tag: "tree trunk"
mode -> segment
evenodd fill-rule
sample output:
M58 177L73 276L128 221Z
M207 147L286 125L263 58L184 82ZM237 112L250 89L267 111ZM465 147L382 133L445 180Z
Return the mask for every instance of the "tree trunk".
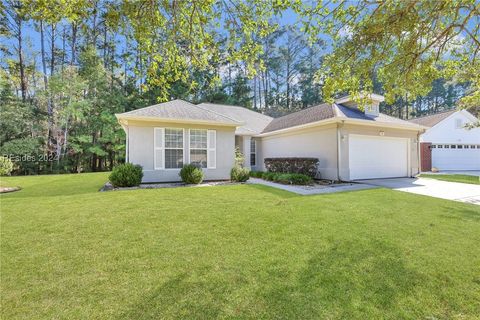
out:
M43 22L44 21L40 20L40 31L41 49L42 69L43 73L44 89L47 90L48 90L48 84L47 69L46 65L45 48L44 31L44 27Z
M71 53L71 58L70 65L73 65L75 62L76 46L77 28L77 24L74 22L72 22L72 39L71 48L72 52Z
M103 52L103 56L104 68L107 69L107 29L106 22L104 22L103 39L104 43Z
M66 58L66 27L63 28L62 37L62 51L61 68L62 78L63 80L64 69Z
M263 79L264 79L263 83L264 89L264 93L265 109L268 109L268 94L267 77L267 72L265 69Z
M25 77L24 57L23 56L23 41L22 26L22 22L21 18L17 18L18 32L18 38L17 36L18 44L19 65L20 73L20 79L21 91L22 101L24 102L26 101L27 93L27 85Z
M97 167L97 156L96 154L92 154L91 165L91 169L94 173L96 171ZM95 146L96 142L96 132L93 132L92 137L92 145Z
M256 75L253 79L253 95L254 105L254 109L258 110L257 109L257 102L256 85L256 77L257 79Z
M51 77L54 73L55 63L55 36L56 26L57 25L53 24L51 26L51 48L50 71L50 75Z

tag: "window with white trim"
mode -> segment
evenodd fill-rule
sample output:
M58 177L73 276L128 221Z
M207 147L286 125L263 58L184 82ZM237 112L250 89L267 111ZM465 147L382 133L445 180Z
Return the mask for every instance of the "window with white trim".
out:
M164 146L165 158L165 169L175 169L183 167L184 159L184 134L183 129L171 128L165 128L164 131L165 132L164 136L165 148Z
M197 165L202 168L207 168L208 159L207 152L208 154L207 135L207 130L203 129L189 129L190 151L190 163Z
M256 166L256 140L253 138L251 138L250 143L250 165L252 166Z

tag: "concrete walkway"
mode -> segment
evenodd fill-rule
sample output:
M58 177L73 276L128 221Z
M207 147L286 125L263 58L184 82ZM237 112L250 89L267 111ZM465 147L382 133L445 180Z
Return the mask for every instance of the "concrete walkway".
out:
M442 181L434 179L422 178L396 178L394 179L380 179L366 180L358 181L366 184L388 188L395 190L419 194L439 198L463 202L480 205L480 185L469 184L453 182Z
M268 186L299 194L302 195L306 195L323 194L339 192L361 190L367 189L378 188L373 185L354 183L347 183L328 185L324 185L316 184L312 186L286 185L268 181L261 179L255 178L251 178L245 183L250 184L259 184Z
M476 170L464 171L459 171L451 170L449 171L430 172L423 172L421 173L430 174L447 175L451 175L455 174L464 175L479 176L480 178L480 171Z

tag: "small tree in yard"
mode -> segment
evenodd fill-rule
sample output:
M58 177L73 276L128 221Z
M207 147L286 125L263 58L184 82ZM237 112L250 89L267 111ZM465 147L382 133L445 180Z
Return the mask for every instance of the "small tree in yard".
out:
M241 152L239 146L235 147L235 166L243 167L244 162L245 158L244 154Z

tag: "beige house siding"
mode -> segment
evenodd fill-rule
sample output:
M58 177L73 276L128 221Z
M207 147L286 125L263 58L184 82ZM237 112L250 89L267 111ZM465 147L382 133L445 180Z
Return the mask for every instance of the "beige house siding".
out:
M337 129L337 124L330 124L317 127L296 130L286 133L258 138L261 142L257 144L257 169L265 172L264 159L271 157L314 157L319 159L319 165L318 170L322 179L330 179L334 180L339 179L347 181L350 180L349 159L349 135L359 135L380 136L381 130L384 137L395 137L408 139L408 172L411 177L419 172L418 143L418 138L417 131L410 130L394 129L387 127L378 127L347 124L339 124ZM336 162L339 154L340 161Z
M343 180L350 180L349 163L349 136L354 134L357 135L363 135L380 136L380 132L383 132L383 136L386 137L407 138L409 141L408 145L409 147L408 154L409 158L408 171L409 175L412 176L419 173L418 131L395 129L387 127L378 127L347 124L339 126L340 158L339 168L340 174L340 178Z
M154 170L154 128L172 128L216 130L216 169L204 168L205 180L225 180L230 179L230 171L234 164L235 127L196 125L191 125L171 123L131 121L130 121L125 127L127 133L128 157L128 161L142 166L144 173L143 182L167 182L180 181L179 173L180 169L170 169ZM184 143L185 149L185 162L189 163L189 142L188 131L185 131L185 139Z
M337 152L336 125L327 125L319 127L311 128L259 138L261 142L257 144L259 147L257 153L257 168L263 171L265 170L264 159L272 157L313 157L319 159L319 165L318 170L320 174L319 178L328 179L337 179Z

